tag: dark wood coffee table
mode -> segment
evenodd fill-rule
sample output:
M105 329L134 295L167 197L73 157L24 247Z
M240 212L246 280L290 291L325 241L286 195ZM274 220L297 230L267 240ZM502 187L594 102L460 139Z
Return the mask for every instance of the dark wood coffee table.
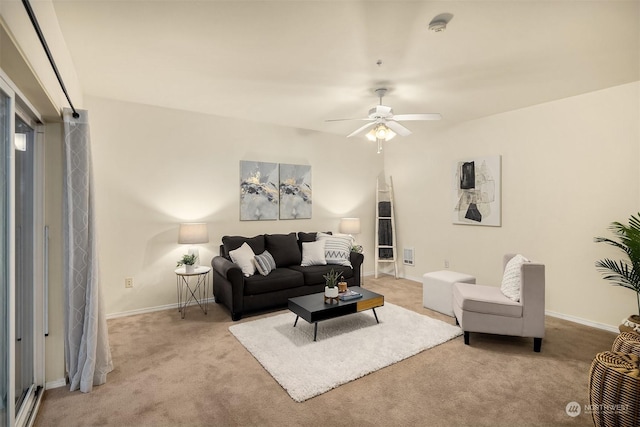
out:
M379 323L375 308L384 305L384 296L360 287L351 287L348 289L361 293L362 297L354 300L324 303L324 292L307 295L288 299L288 309L297 315L296 319L293 326L295 327L300 316L309 323L314 323L314 342L317 338L317 332L318 322L359 312L370 309L372 309L377 323Z

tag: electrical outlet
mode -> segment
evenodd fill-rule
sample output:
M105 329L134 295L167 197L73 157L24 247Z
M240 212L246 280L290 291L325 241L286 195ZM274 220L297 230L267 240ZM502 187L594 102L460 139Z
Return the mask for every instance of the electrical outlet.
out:
M449 261L450 260L446 259L444 261L444 268L447 269L449 268Z
M129 277L130 278L125 278L125 288L133 288L133 278Z

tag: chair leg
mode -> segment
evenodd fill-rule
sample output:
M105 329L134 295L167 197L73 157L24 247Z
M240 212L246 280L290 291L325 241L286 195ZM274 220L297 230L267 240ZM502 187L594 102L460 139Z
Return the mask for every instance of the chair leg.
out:
M469 345L469 331L464 331L464 341L465 345Z
M534 352L540 352L541 350L541 348L542 338L534 338Z

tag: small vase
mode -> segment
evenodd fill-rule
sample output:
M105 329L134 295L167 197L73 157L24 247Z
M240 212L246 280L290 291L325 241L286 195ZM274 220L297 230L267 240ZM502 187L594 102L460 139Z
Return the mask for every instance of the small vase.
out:
M193 265L186 265L186 264L184 265L185 269L185 273L188 274L193 274L195 271L195 266Z
M620 332L631 332L640 333L640 316L636 315L632 315L627 318L622 320L622 324L619 327Z
M334 298L338 297L339 292L338 287L332 287L334 288L326 287L325 288L325 297L330 298Z

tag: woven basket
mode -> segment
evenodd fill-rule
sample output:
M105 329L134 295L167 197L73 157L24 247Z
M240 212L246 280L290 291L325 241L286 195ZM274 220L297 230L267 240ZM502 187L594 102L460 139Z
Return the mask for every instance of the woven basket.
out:
M604 352L596 355L591 366L589 378L589 395L590 409L595 427L606 426L640 426L640 357L634 354Z
M640 335L636 333L632 332L623 332L618 335L613 344L611 351L613 352L617 352L634 354L640 357Z

